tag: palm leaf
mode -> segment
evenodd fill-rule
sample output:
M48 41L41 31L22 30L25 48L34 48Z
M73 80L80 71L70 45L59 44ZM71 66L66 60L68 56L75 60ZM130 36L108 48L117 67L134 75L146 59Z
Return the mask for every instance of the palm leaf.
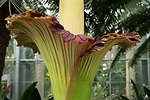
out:
M140 93L140 91L139 91L137 86L131 78L131 82L136 93L137 99L140 100L144 100L142 95Z
M86 33L91 33L91 31L94 35L94 37L100 37L104 35L113 32L117 32L118 34L118 30L120 33L124 33L124 31L120 26L118 23L123 20L124 20L123 16L127 16L128 17L125 13L125 11L128 12L127 6L128 8L130 4L130 8L136 8L133 10L139 11L141 10L137 8L140 7L142 7L142 5L138 5L138 7L134 6L138 3L142 1L140 0L120 0L104 0L106 1L98 0L93 0L92 2L85 7L85 9L91 11L86 13L85 14L85 27Z
M130 100L128 98L124 96L120 96L121 99L118 100Z
M11 0L12 5L13 5L18 12L21 13L25 11L25 9L23 5L23 1L21 0ZM10 8L10 10L11 10L11 9Z
M131 63L131 67L133 67L137 62L142 55L145 54L150 51L150 37L149 35L148 39L147 39L143 42L144 43L140 45L140 46L136 51L130 63Z
M120 22L119 25L120 26L125 30L128 31L136 31L140 33L140 36L143 36L148 33L150 29L149 24L150 26L150 18L149 20L150 16L150 8L147 8L143 9L144 10L138 12L134 14L132 14L127 18Z
M146 87L144 85L144 90L145 94L149 97L147 98L150 98L150 90Z
M0 3L0 7L4 6L2 5L8 0L1 0Z
M36 87L37 82L32 83L26 90L25 90L20 99L21 100L41 100L40 94L39 93Z

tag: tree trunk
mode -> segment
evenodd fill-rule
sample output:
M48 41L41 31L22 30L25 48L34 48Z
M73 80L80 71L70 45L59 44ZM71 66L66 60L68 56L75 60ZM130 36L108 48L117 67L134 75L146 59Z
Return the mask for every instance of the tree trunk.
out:
M9 7L8 9L9 6L7 1L1 8L0 6L0 81L1 83L1 79L5 63L5 60L6 50L8 46L10 38L9 33L10 35L10 31L7 30L5 26L6 24L5 18L9 16L10 15L9 12ZM11 9L12 13L16 13L17 12L13 6L11 6L12 8Z

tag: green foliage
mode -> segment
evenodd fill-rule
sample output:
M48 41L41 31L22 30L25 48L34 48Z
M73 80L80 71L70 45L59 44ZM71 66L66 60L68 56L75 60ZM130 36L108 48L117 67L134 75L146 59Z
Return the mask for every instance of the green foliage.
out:
M119 31L119 33L125 32L138 31L143 37L144 33L147 33L149 29L149 27L148 27L150 22L149 17L150 14L148 6L149 5L149 1L145 0L120 0L122 1L118 0L87 0L83 1L85 2L85 34L90 33L90 35L92 34L96 38L97 38L106 34ZM59 0L43 0L42 3L38 1L34 0L26 0L26 5L32 5L32 8L37 10L41 12L42 14L46 14L46 11L49 10L56 14L57 15L59 7ZM44 6L44 5L49 5L45 7ZM38 5L38 9L37 7Z
M0 83L0 100L8 100L6 96L7 96L6 92L6 88L7 84L4 82L5 83Z
M92 94L93 100L97 100L101 99L104 100L104 98L107 98L109 94L108 93L109 89L108 88L108 84L106 84L108 81L108 68L109 70L108 66L109 66L108 62L103 62L103 63L99 68L97 73L94 79L93 87L92 92ZM106 70L103 70L104 69Z
M53 100L54 98L55 97L51 94L48 95L48 100Z
M20 100L41 100L40 94L39 93L36 87L35 87L37 83L38 82L34 82L33 84L26 89L22 95Z
M59 6L58 8L59 4L59 0L44 0L40 1L34 0L25 0L24 5L26 6L24 7L30 6L31 8L36 10L40 12L41 13L43 13L41 14L45 16L49 15L49 12L53 14L55 14L55 16L59 16L58 15Z
M142 55L145 54L150 51L150 37L149 35L148 39L145 40L139 47L135 52L135 53L130 63L131 64L131 68L132 67L137 64L137 62L139 59L139 57L140 59Z
M117 99L121 100L130 100L128 98L124 96L119 96L121 97Z
M141 34L139 35L142 36L143 36L147 34L150 30L149 25L150 27L150 18L149 20L150 14L150 8L145 5L143 5L147 7L145 7L140 11L134 14L130 13L132 14L127 18L118 24L121 24L118 26L121 26L124 30L128 31L132 32L130 31L135 31ZM148 4L150 4L149 2Z
M92 33L89 35L93 35L96 38L98 38L106 34L108 34L114 32L121 33L134 31L139 32L139 33L141 37L147 34L150 30L150 7L149 8L150 2L147 0L114 0L92 0L92 2L88 3L89 4L85 6L85 33ZM133 60L135 65L137 58L138 60L143 53L142 52L142 51L146 53L149 51L149 46L146 46L146 42L139 50L138 48L138 53L136 53L136 55ZM111 65L111 69L112 68L120 57L122 53L126 51L126 50L121 49L116 56L114 60Z
M1 0L0 3L0 7L4 6L2 5L8 0Z
M135 91L136 95L138 99L139 100L143 100L143 97L139 92L138 88L132 79L131 78L131 82Z
M111 97L113 100L117 100L117 95L125 95L125 91L126 83L125 84L126 76L125 78L126 74L125 67L126 69L125 65L125 61L118 61L115 66L115 70L112 71L108 74L109 69L110 65L111 64L107 61L103 61L100 67L99 68L94 80L93 86L93 90L92 94L93 96L93 100L106 100L104 99L108 100L110 97L109 98L110 92L109 92L110 90L109 85L111 84ZM110 82L109 77L110 74L111 74L111 83L108 83Z
M133 17L135 17L137 16L135 15L140 13L138 12L142 10L138 8L140 8L143 7L142 2L141 0L120 0L114 0L116 1L110 0L104 0L106 1L100 0L94 0L84 8L87 10L90 10L90 12L85 12L85 26L86 32L91 33L91 30L94 34L94 37L104 36L102 35L114 32L118 32L118 30L120 34L121 33L127 31L125 32L130 32L130 30L126 29L124 29L122 24L124 20L127 20L131 17L128 15L134 14L135 16ZM130 28L133 27L135 26L131 26ZM136 12L136 13L132 13L134 12ZM146 0L144 1L147 2ZM128 28L130 27L126 27ZM131 11L132 9L132 12Z
M150 97L150 90L146 87L144 85L144 89L145 95L147 95L149 99Z
M125 95L126 87L125 89L126 85L126 66L125 61L118 61L116 64L115 70L111 71L110 75L111 73L111 82L110 80L111 84L111 90L112 98L114 98L114 100L116 100L117 95Z
M138 31L142 37L143 36L146 35L150 28L150 8L144 6L149 5L147 4L143 6L142 5L143 4L141 0L96 0L85 0L85 9L91 11L89 12L85 11L85 33L91 33L95 37L97 38L105 34L107 34L111 32L118 32L118 30L121 34L123 32ZM42 1L45 3L42 3L36 0L26 0L26 6L28 6L32 5L32 8L37 10L46 15L47 15L46 11L49 10L53 11L54 13L58 12L58 10L59 0L46 0ZM135 61L135 64L138 59L139 59L141 54L146 53L149 49L149 39L145 41L137 51L132 61ZM22 0L12 0L10 1L14 3L13 4L18 11L21 12L25 9L23 8L19 8L21 7L20 4L25 4L20 1ZM115 66L114 65L119 58L120 54L119 52L115 59L111 65L111 66ZM6 1L8 0L1 0L0 3L0 8ZM104 82L104 79L99 79L100 82ZM45 4L48 4L48 7L44 7ZM144 7L144 9L139 9L142 7ZM146 0L144 0L144 1L150 3ZM138 4L138 6L134 6L137 4ZM124 51L119 51L122 52ZM130 3L130 7L129 5Z
M51 84L50 77L50 76L46 67L45 65L44 70L44 94L45 100L50 99L51 100L53 97L51 89L51 86L50 82Z
M1 8L4 4L8 2L9 3L9 7L8 8L10 9L8 9L11 15L12 12L11 9L12 9L11 5L12 6L20 13L25 11L23 4L23 0L1 0L0 2L0 6Z
M143 89L144 87L144 95L140 93L140 87L137 86L131 78L131 82L133 86L134 91L135 89L135 95L136 93L137 100L149 100L150 98L150 90L146 87L144 85ZM130 100L126 97L121 95L121 96L117 98L120 100ZM149 97L146 97L147 96Z

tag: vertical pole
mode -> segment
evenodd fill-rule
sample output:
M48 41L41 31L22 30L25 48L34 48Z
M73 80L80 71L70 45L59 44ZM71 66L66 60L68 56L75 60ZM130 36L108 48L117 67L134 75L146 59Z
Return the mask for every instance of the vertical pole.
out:
M109 90L110 100L111 100L111 87L112 89L111 84L111 72L110 70L109 77ZM108 54L109 56L108 60L109 58L109 66L111 66L111 54L109 50Z
M150 89L150 56L149 58L150 52L148 52L147 55L148 55L147 58L148 66L147 64L148 68L148 85Z
M147 56L148 54L147 58L148 62L147 60L148 64L148 85L150 89L150 56L149 58L150 52L148 52Z
M129 51L127 51L126 58L126 95L129 99L130 97L130 73L129 60Z
M149 57L150 53L150 52L147 52L147 58L148 66L147 64L148 68L148 85L150 89L150 55ZM147 33L147 39L150 35L150 32L148 35Z
M147 63L148 59L140 61L142 62L142 67L141 65L142 69L142 82L143 80L142 84L148 86L148 61ZM148 55L147 54L147 56L148 56Z
M134 80L135 79L134 76L134 69L133 68L129 66L130 68L130 79ZM130 55L131 55L128 60L129 62L131 58L132 59L133 56L133 49L130 50ZM129 64L130 66L130 63ZM132 56L132 57L131 57L131 56Z
M14 85L13 92L13 100L19 100L19 66L20 52L20 47L16 47L15 52L15 57L16 55L15 59L16 58L14 72L14 82L13 87Z
M41 98L41 100L44 100L44 67L43 62L38 62L37 65L37 70L36 68L37 72L36 70L37 76L36 74L37 78L37 82L38 80L37 86L37 90L38 88ZM41 55L37 55L37 59L41 59L43 57Z
M22 94L26 88L26 78L25 80L26 74L26 67L25 62L23 62L21 61L20 60L21 59L25 59L25 52L24 47L20 47L20 58L19 60L20 62L19 63L19 73L20 71L19 76L19 84L20 82L19 87L19 100Z
M26 66L24 62L20 62L20 59L24 59L26 58L25 54L25 50L24 47L14 47L16 48L15 51L15 59L16 59L14 71L14 83L13 87L14 85L13 92L13 100L19 100L21 96L25 90L32 82L29 81L32 81L32 69L28 68L26 68L30 66Z
M32 64L33 60L30 64L30 61L26 62L23 62L22 68L23 67L25 68L22 69L24 72L23 76L24 80L24 90L30 86L33 82L33 68L34 70L33 66L33 62ZM28 48L23 48L22 53L22 59L28 59L33 58L27 54L30 52L31 54L31 50L27 49ZM24 92L24 91L23 90L23 92Z

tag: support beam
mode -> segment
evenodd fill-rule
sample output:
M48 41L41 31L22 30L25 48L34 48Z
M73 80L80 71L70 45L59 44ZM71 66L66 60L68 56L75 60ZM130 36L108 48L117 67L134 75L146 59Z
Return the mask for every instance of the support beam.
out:
M40 94L41 98L41 100L44 100L44 66L43 62L37 60L37 67L36 65L37 69L36 74L38 83L37 84L37 88ZM38 54L37 57L37 59L42 59L41 55Z

